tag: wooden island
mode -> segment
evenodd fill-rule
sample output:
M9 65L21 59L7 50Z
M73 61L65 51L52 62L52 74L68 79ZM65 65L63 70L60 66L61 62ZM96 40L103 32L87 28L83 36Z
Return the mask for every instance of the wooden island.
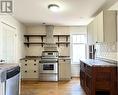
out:
M117 94L116 85L116 64L111 63L103 61L92 59L84 59L80 60L80 83L82 87L85 91L87 95L117 95L116 92Z

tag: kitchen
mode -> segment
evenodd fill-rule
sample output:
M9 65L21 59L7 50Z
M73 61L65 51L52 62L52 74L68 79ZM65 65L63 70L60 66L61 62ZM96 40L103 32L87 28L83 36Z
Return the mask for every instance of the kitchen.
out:
M76 1L72 0L67 1L51 0L45 2L41 0L37 1L29 0L31 1L25 1L21 0L19 1L14 0L12 3L13 7L12 13L4 13L4 11L1 11L0 20L0 66L0 95L53 95L102 95L117 95L117 91L118 91L116 86L117 82L117 76L116 72L117 64L118 59L117 58L118 51L117 50L117 31L118 23L117 17L118 4L117 0L101 0L97 1L93 0L86 1L80 0ZM52 12L51 9L53 7L62 9L58 12ZM11 64L4 64L6 63L13 63ZM16 90L13 89L16 88Z

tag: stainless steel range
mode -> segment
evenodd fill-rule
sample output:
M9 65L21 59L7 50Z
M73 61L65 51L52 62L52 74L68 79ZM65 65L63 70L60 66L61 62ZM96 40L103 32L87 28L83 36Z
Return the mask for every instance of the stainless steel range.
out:
M58 81L58 51L43 51L42 54L42 58L40 64L40 68L39 73L40 71L39 77L40 81Z
M49 26L51 25L47 26L46 27L46 43L44 47L44 51L42 52L42 56L40 64L39 77L40 81L58 81L58 52L56 44L54 42L53 36L53 32L54 26Z

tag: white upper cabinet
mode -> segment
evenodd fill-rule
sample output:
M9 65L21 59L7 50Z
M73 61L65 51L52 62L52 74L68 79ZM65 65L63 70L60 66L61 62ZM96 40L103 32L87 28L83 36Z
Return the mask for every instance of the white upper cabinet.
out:
M96 17L97 21L97 31L96 36L97 34L97 38L96 42L103 42L104 40L103 35L104 37L103 30L103 25L104 27L103 22L103 12L102 12Z
M104 12L104 20L103 21L104 25L103 29L105 37L104 35L104 41L107 42L116 42L117 40L117 12L115 11L110 11L108 12Z
M93 31L92 26L93 28L93 22L92 22L87 26L88 36L88 43L93 43Z
M97 15L93 21L89 24L87 28L88 28L88 43L91 44L95 44L97 42L116 42L116 34L117 30L116 26L117 28L117 22L116 24L117 18L117 16L116 11L103 11L98 15Z

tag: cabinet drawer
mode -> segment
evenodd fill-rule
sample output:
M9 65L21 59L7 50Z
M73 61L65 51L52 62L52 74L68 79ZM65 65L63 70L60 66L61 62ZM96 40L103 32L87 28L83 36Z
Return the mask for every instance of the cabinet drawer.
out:
M39 60L34 59L32 60L25 59L27 60L21 60L21 63L25 63L23 64L28 63L39 63Z
M31 60L28 62L33 63L39 63L39 60L33 59L35 60Z
M39 71L37 70L22 70L21 73L21 77L24 78L38 78L39 76Z
M39 63L35 63L31 62L33 63L22 63L21 65L21 69L25 69L36 70L34 69L38 70L39 68Z
M71 60L65 59L61 59L60 61L59 59L59 63L71 63Z
M23 64L28 63L31 61L27 59L26 60L22 60L21 63L25 63Z
M30 63L28 67L29 67L30 71L31 69L34 70L36 69L37 71L39 68L39 63Z

